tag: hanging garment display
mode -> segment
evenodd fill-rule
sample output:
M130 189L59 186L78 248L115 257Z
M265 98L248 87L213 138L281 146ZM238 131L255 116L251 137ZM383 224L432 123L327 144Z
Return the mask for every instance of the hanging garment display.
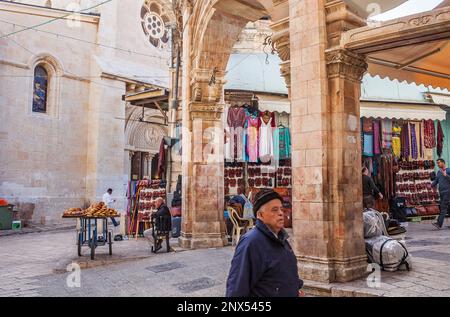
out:
M363 132L366 133L372 133L373 131L373 119L371 118L363 118Z
M290 127L290 124L289 119L290 115L288 113L284 112L281 113L277 112L274 114L275 122L275 126L279 126Z
M273 118L272 120L272 116L267 123L264 122L263 117L260 117L259 141L259 157L262 162L268 162L272 158L274 153L273 150L273 131L272 124Z
M225 159L229 161L233 160L232 153L232 146L233 142L231 140L232 135L230 126L228 124L228 114L230 106L229 104L226 104L224 108L223 118L224 130L224 153Z
M373 155L373 135L364 133L363 137L364 141L363 151L363 155L366 156L372 157Z
M421 122L416 124L415 123L416 137L418 136L417 142L418 148L418 152L419 158L423 158L423 142L422 135L423 137L422 130L422 124Z
M382 148L391 148L391 145L393 134L392 120L390 119L383 119L381 123L382 129Z
M416 124L410 123L409 125L410 129L411 143L411 157L414 159L418 159L418 147L416 131Z
M394 196L394 191L393 164L393 160L394 160L391 154L386 153L381 156L381 165L380 167L382 175L381 177L382 181L382 185L384 193L385 198L389 199L388 200Z
M404 159L408 159L410 155L410 149L409 130L409 125L408 123L404 123L401 129L401 148L402 156Z
M227 121L228 125L230 128L231 142L230 147L231 145L231 156L237 160L242 162L244 152L243 148L244 144L244 127L246 120L246 113L245 108L241 107L234 106L229 108L228 112Z
M424 122L424 144L426 148L432 148L436 147L435 129L434 122L433 120L427 120L425 121Z
M279 127L274 130L273 140L274 148L274 157L279 160L290 158L291 153L291 149L290 136L289 128L283 127Z
M392 136L391 140L392 150L395 157L399 158L401 155L401 134L402 128L398 126L394 126L392 129Z
M246 129L247 130L245 142L246 154L246 161L251 162L258 162L258 135L259 117L253 117L249 116L248 118L247 116Z
M360 118L360 133L361 145L361 149L363 153L364 151L364 140L363 123L364 119L362 118Z
M437 154L439 158L441 157L443 149L443 145L444 137L445 137L441 126L440 121L437 121Z
M381 154L381 149L380 130L380 123L378 120L374 120L373 123L373 131L374 149L374 155L378 155Z

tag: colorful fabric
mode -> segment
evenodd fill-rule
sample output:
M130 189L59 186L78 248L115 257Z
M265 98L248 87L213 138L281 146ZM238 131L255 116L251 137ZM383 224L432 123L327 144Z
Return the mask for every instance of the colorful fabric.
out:
M390 119L383 119L381 123L382 127L382 148L391 148L392 134L392 129L393 131L392 124L392 120Z
M424 122L424 146L427 148L432 148L436 147L435 127L434 124L433 120L427 120L425 121Z
M370 134L364 133L364 137L363 135L364 141L364 146L363 155L366 156L372 157L373 155L373 134Z
M400 158L401 154L401 141L400 137L392 137L392 151L394 156L398 158Z
M272 116L266 124L261 116L260 118L259 141L259 156L260 160L264 162L268 162L273 156L274 152L273 151L273 129L271 125L273 120Z
M258 162L258 133L259 117L255 118L251 117L249 117L248 116L246 125L247 129L246 142L246 153L247 159L245 159L249 162Z
M381 145L380 140L381 142L380 135L380 123L378 120L374 120L373 123L373 130L374 148L374 155L378 155L381 154Z
M276 128L274 131L273 137L274 151L274 156L275 158L280 160L290 158L291 154L291 148L290 135L289 128Z
M371 118L363 118L363 132L366 133L372 133L373 131L373 119Z
M423 158L423 149L422 132L422 123L417 123L419 124L415 124L416 136L419 136L417 141L418 145L418 153L420 158Z
M405 123L401 129L401 150L403 158L408 159L410 155L410 146L409 131L409 127L408 123Z
M411 157L414 159L418 159L418 148L417 141L416 128L416 124L410 123L410 127L411 143Z
M441 126L440 121L438 121L437 124L437 154L439 158L441 157L443 149L443 142L445 137Z

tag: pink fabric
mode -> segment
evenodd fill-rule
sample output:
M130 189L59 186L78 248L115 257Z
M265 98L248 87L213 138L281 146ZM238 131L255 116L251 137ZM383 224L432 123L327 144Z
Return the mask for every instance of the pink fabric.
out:
M377 155L381 154L380 137L380 123L378 120L374 120L373 123L373 130L374 138L373 136L374 144L374 154Z
M260 121L259 117L255 118L247 117L247 143L246 145L248 158L249 162L258 162L258 129L259 121Z

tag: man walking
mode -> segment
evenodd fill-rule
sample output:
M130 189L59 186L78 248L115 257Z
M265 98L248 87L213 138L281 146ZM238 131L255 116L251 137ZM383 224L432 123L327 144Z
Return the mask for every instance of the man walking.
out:
M380 191L375 184L373 180L369 175L369 171L367 167L363 167L362 169L362 173L363 199L363 207L366 208L374 208L374 201L375 201L374 197L379 197L377 198L383 199L383 196Z
M226 297L292 297L303 296L301 289L304 282L299 278L296 258L287 240L288 236L284 228L284 214L282 208L282 197L272 190L262 190L255 197L253 210L257 218L256 227L244 235L239 242L236 248L227 282L226 291Z
M433 226L439 229L441 229L443 225L444 220L449 208L450 202L450 168L447 168L445 160L441 159L438 159L437 162L439 169L434 180L433 179L432 185L433 187L438 186L440 197L440 213L437 222L432 223Z

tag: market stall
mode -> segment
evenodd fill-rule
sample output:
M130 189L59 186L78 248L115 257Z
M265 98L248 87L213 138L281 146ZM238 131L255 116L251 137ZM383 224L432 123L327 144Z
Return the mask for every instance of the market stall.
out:
M439 195L436 189L431 187L430 173L435 170L435 159L442 156L445 135L442 128L446 118L446 112L437 105L429 105L381 103L363 103L361 107L361 127L362 164L368 168L375 182L384 196L383 200L376 200L375 210L389 212L389 201L395 197L404 197L407 207L415 208L416 216L431 216L439 213Z

